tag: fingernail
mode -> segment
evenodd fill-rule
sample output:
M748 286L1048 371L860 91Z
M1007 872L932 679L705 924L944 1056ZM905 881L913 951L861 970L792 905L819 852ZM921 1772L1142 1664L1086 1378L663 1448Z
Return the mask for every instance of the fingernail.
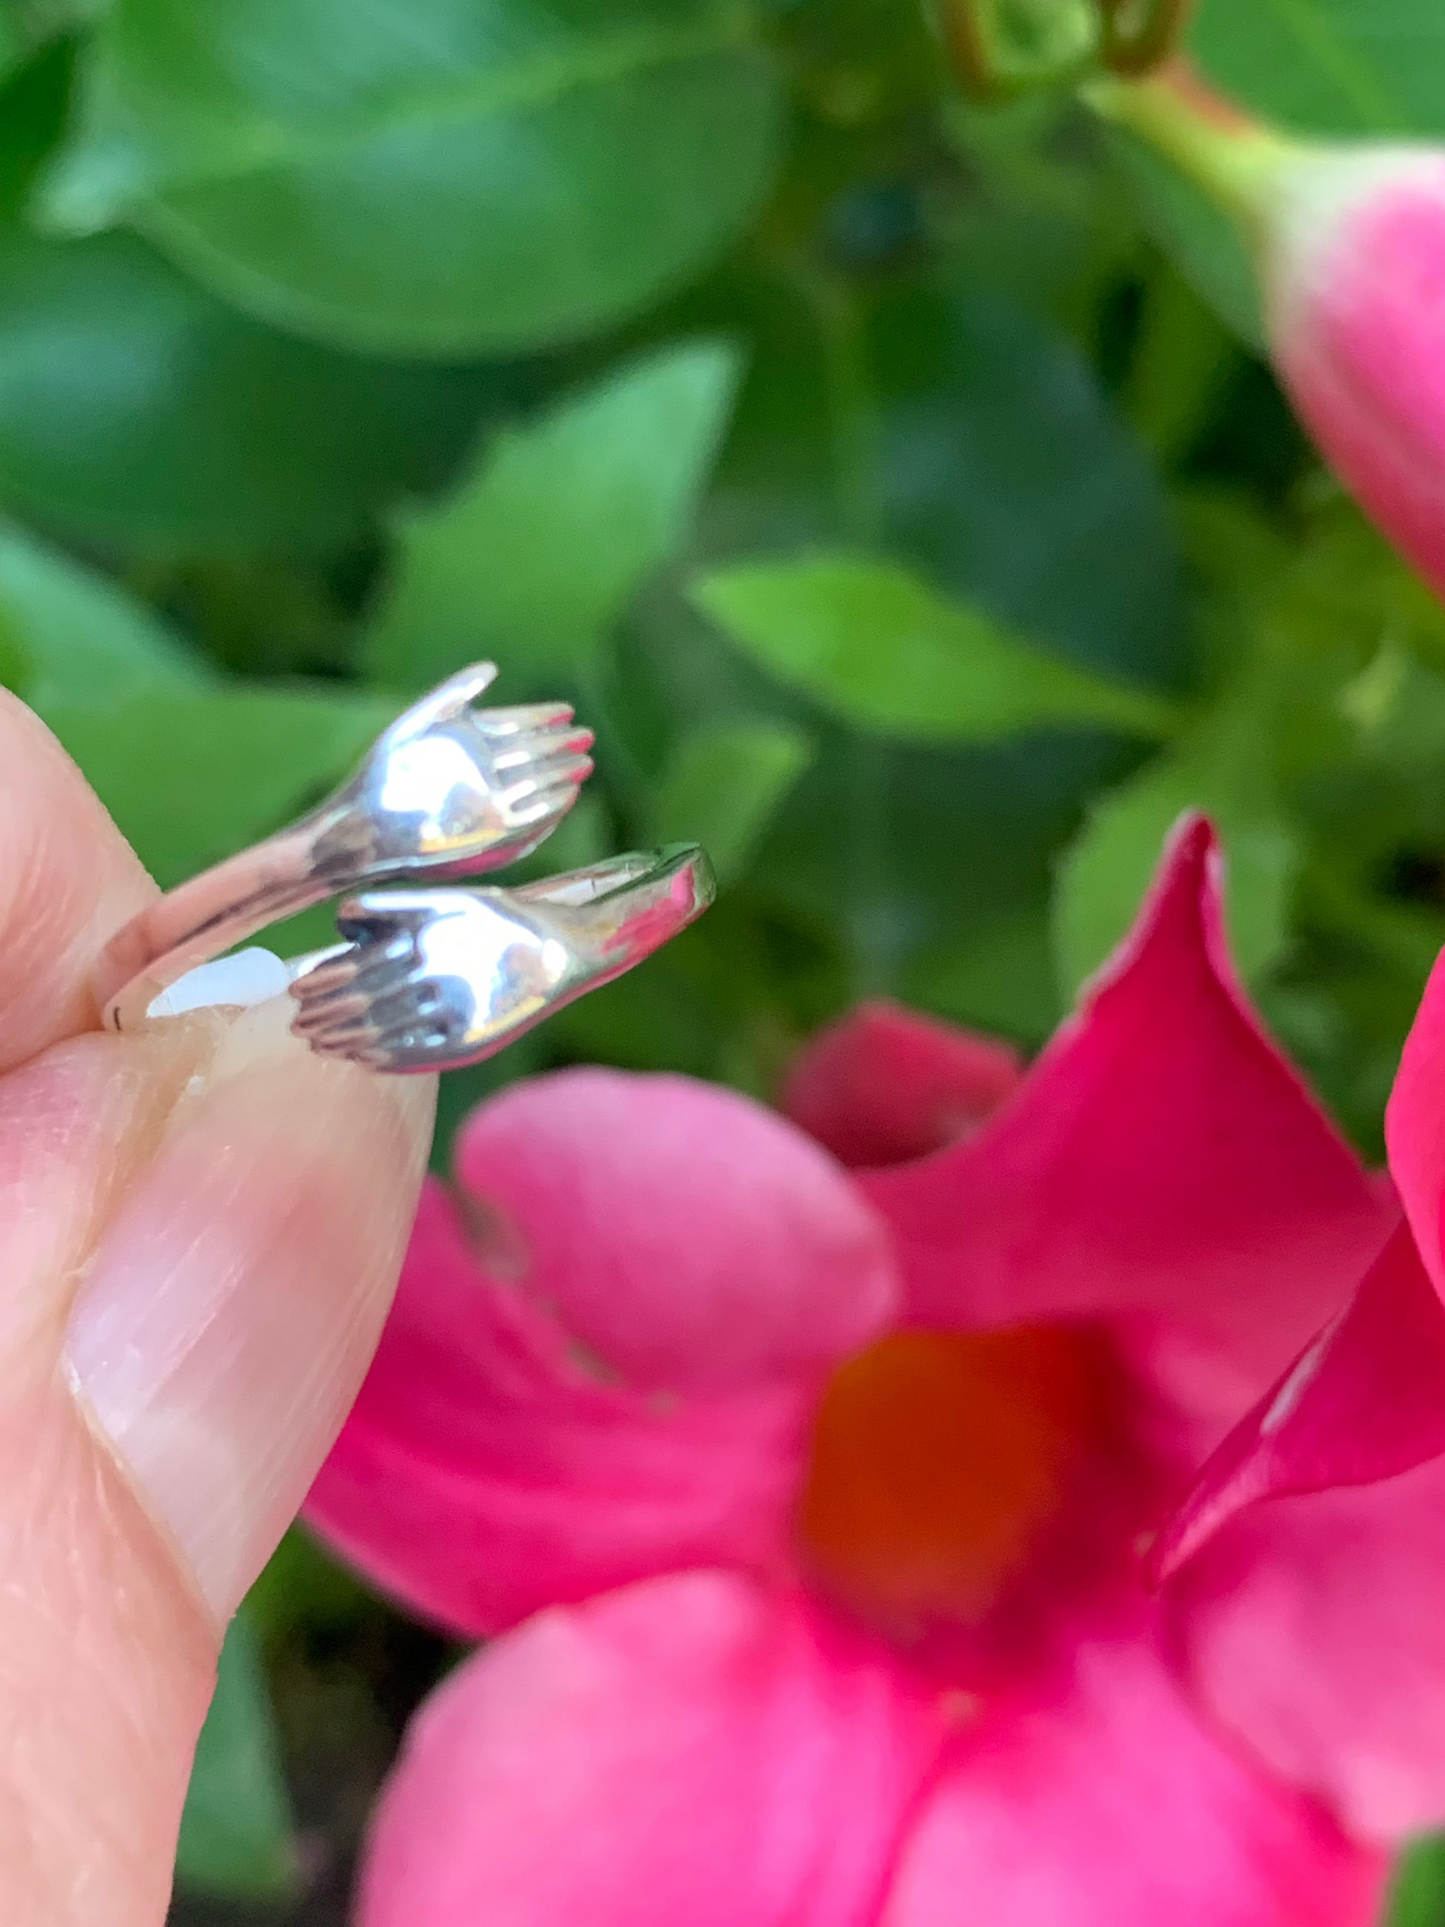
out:
M157 996L149 1005L148 1017L172 1017L195 1010L226 1005L241 1007L258 1006L286 993L290 979L286 964L275 954L259 946L253 946L191 969Z
M430 1129L435 1080L387 1078L313 1056L286 1034L285 1002L244 1013L232 1023L204 1078L193 1079L165 1140L101 1240L71 1312L65 1350L75 1389L219 1619L229 1618L294 1515L352 1402L379 1336L413 1217Z

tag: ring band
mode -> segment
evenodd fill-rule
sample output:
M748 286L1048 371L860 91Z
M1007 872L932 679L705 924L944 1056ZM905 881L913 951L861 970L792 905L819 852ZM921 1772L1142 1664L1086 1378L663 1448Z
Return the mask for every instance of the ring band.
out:
M201 966L156 996L146 978L136 979L117 996L116 1027L128 1034L203 1004L255 1004L288 990L299 1007L291 1028L316 1051L395 1073L457 1069L487 1059L575 999L619 977L694 922L715 898L715 884L707 856L694 844L624 855L523 886L377 890L342 901L336 921L345 941L285 962L260 948Z

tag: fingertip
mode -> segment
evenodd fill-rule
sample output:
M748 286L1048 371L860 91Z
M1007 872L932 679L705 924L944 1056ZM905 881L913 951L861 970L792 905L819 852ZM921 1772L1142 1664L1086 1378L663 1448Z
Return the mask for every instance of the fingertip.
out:
M95 1026L98 1015L90 987L90 970L102 944L115 929L156 894L155 886L85 778L50 730L13 694L0 688L0 760L6 803L0 814L0 1072L25 1061L58 1039Z
M436 1080L379 1076L350 1064L314 1056L287 1029L287 999L234 1018L207 1069L187 1086L165 1142L102 1240L72 1314L66 1342L68 1365L81 1400L171 1540L216 1620L228 1618L293 1517L360 1388L393 1295L424 1172Z

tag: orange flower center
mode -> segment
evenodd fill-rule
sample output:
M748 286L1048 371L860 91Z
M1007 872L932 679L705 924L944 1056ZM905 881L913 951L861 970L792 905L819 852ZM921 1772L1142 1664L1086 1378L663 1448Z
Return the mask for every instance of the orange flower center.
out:
M1020 1565L1063 1497L1068 1469L1083 1445L1098 1406L1099 1380L1087 1341L1058 1329L1024 1328L979 1334L902 1333L887 1337L847 1362L833 1377L821 1402L800 1523L802 1542L819 1579L849 1604L877 1618L978 1620Z

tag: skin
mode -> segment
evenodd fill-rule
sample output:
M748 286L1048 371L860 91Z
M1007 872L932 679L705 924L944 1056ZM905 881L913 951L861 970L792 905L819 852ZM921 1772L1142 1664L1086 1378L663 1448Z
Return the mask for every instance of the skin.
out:
M11 1927L158 1927L165 1917L175 1839L194 1744L209 1699L224 1624L281 1534L347 1412L386 1314L432 1124L432 1079L387 1079L312 1057L286 1033L284 1010L202 1014L126 1039L100 1032L88 976L102 942L156 890L79 773L29 711L0 690L0 1464L0 1910Z

